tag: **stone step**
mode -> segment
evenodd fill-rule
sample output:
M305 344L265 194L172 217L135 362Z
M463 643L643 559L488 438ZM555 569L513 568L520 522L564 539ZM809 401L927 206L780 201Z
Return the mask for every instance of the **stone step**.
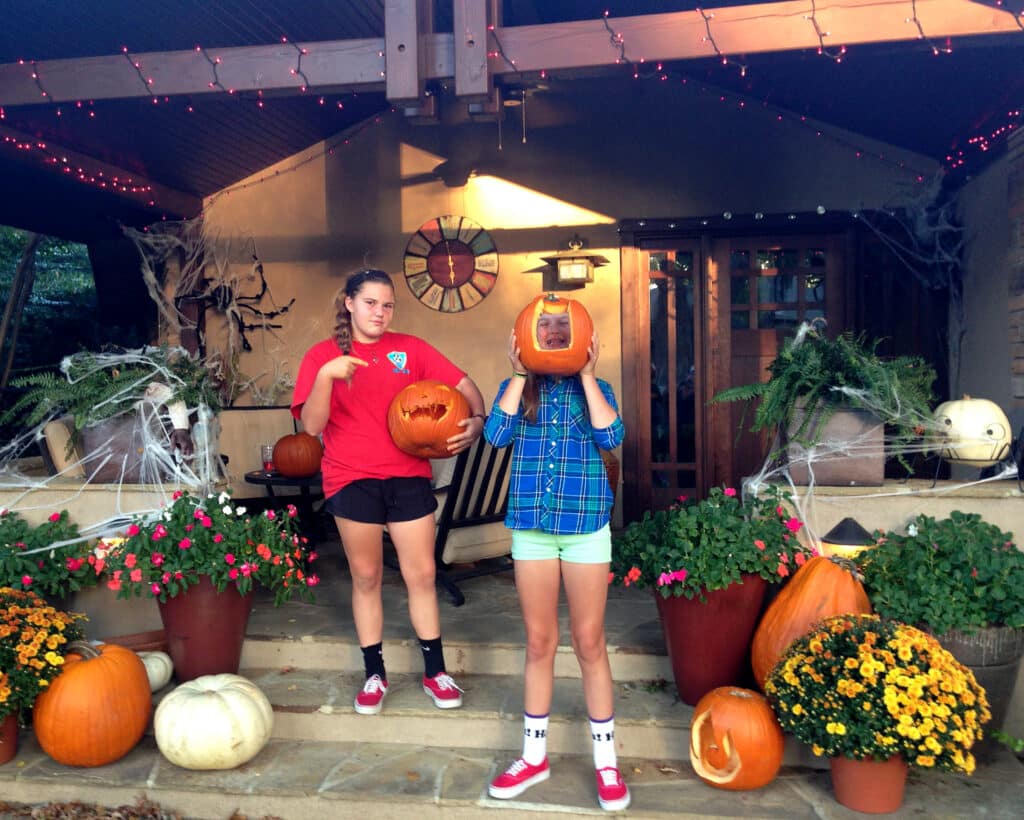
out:
M356 637L310 635L280 636L261 634L250 629L243 646L241 666L245 668L265 668L332 669L345 673L362 671L364 667L360 648ZM480 674L522 676L526 645L519 643L445 640L444 651L447 669L453 674ZM662 647L661 652L629 646L608 645L608 651L613 679L622 681L672 680L671 664ZM422 653L415 638L384 640L384 652L387 671L403 674L421 671L423 667ZM580 679L580 668L570 644L558 646L555 661L555 677Z
M476 820L496 814L514 820L571 814L599 816L591 755L550 755L552 777L511 801L498 801L487 796L488 781L511 761L507 751L389 743L273 739L253 760L234 770L190 772L164 760L150 735L122 759L107 766L78 770L57 764L40 750L29 730L22 730L18 758L0 768L0 818L10 817L2 808L2 801L30 804L78 801L110 807L135 804L140 795L191 820L217 820L238 815L299 820L366 817L375 820L407 820L412 817L446 820ZM633 796L626 816L646 820L723 817L784 818L788 820L845 820L855 815L834 801L828 770L784 767L773 782L759 790L740 792L715 789L698 780L687 761L619 758L619 763ZM1021 764L1008 752L970 778L912 770L900 817L1019 817Z
M253 681L269 698L275 710L274 738L320 741L357 738L368 742L398 742L419 746L458 746L466 748L521 750L522 738L523 688L521 675L457 675L457 682L464 690L462 708L439 710L422 690L421 669L412 674L388 674L390 688L381 713L373 717L355 713L352 700L363 684L363 674L320 669L242 668L239 673ZM678 700L672 688L661 682L618 681L615 685L616 735L618 754L640 759L687 758L691 708ZM560 677L555 682L547 747L554 753L570 753L590 746L588 717L580 680Z

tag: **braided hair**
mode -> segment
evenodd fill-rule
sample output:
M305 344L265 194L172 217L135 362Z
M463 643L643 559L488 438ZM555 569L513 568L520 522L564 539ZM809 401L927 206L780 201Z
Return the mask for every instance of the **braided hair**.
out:
M336 323L334 329L334 338L340 349L347 355L351 353L352 337L352 329L351 314L345 304L346 298L355 298L366 282L378 282L394 288L391 278L387 273L379 269L365 268L351 274L347 279L343 288L339 290L335 297Z

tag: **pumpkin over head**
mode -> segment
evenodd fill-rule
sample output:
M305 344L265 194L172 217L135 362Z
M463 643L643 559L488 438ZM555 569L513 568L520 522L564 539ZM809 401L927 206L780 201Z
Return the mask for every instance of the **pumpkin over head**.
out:
M535 298L521 311L514 325L520 360L525 369L537 374L567 376L577 374L587 362L589 348L594 329L592 319L584 306L578 301L550 293Z
M304 432L299 432L282 437L274 446L272 458L275 470L282 476L294 478L304 478L313 476L319 471L323 452L323 448L319 439Z
M992 466L1008 456L1011 439L1011 429L1009 421L1002 409L992 401L964 395L962 399L949 401L940 404L933 413L937 424L942 458L955 463L976 467Z
M771 707L763 695L740 687L726 686L714 689L703 696L695 707L691 724L690 757L695 773L708 785L729 790L746 790L760 788L773 780L782 764L784 748L784 735Z
M469 417L470 408L462 393L445 383L434 380L421 380L408 385L396 394L389 407L387 418L388 429L397 447L408 454L423 458L446 458L451 456L446 439L461 432L460 422Z

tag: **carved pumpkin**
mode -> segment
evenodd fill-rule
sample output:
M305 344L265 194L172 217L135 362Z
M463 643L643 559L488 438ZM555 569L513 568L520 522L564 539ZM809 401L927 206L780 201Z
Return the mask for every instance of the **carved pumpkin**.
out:
M175 688L161 700L154 717L154 731L158 748L169 761L180 767L197 770L231 769L251 760L268 743L273 727L273 711L267 696L253 683L242 676L225 673L198 677Z
M767 608L755 632L751 647L751 656L754 679L762 688L772 670L793 641L803 636L816 623L830 616L851 613L871 613L872 609L867 595L858 576L855 564L845 558L814 556L798 569L789 582Z
M568 376L578 373L586 363L593 330L593 322L585 307L578 301L550 293L535 298L521 311L514 325L520 360L527 370L538 374ZM562 346L551 348L543 346L537 331L538 322L542 317L552 320L568 316L568 339L560 342Z
M168 653L160 651L143 651L137 653L142 661L145 667L152 693L158 691L169 683L173 672L173 661Z
M88 643L77 641L69 644L62 671L37 698L33 710L33 727L40 746L55 761L68 766L92 767L106 765L120 759L138 743L146 729L152 709L150 685L143 662L132 650L113 644L101 644L95 647Z
M690 760L696 774L706 783L717 788L732 790L748 790L763 787L774 779L782 763L784 747L784 735L773 711L764 696L754 691L736 687L725 686L716 688L705 694L696 705L691 723Z
M942 458L955 463L976 467L992 466L1008 456L1011 440L1011 427L1007 417L1000 407L990 400L973 398L965 394L962 399L944 402L935 409L934 416L939 430L937 434L940 444Z
M272 458L275 470L283 476L294 478L305 478L313 476L319 471L323 452L323 448L319 439L304 432L299 432L281 437L274 446Z
M452 454L448 451L447 439L463 431L459 423L469 417L470 409L466 400L458 390L442 382L434 380L422 380L408 385L396 394L389 407L387 418L388 429L397 447L410 455L425 458L449 458Z

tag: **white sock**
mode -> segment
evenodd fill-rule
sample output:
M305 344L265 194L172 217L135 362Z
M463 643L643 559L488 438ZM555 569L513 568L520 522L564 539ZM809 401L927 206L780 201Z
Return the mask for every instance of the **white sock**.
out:
M603 722L590 719L590 725L593 742L593 752L595 768L600 769L609 767L617 768L617 756L615 748L614 731L614 715Z
M534 716L524 712L524 737L522 758L530 765L539 765L546 757L546 746L549 715Z

